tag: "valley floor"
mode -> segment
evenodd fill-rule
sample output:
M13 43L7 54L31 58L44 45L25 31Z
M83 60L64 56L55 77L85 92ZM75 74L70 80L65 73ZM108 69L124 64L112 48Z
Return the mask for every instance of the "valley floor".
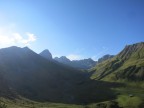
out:
M135 82L131 83L126 83L126 86L124 87L110 88L117 94L117 98L113 100L109 100L104 102L95 103L95 102L87 104L88 105L66 104L62 103L44 102L38 102L23 98L15 99L12 100L4 98L0 98L0 108L121 108L144 108L144 89L143 82Z

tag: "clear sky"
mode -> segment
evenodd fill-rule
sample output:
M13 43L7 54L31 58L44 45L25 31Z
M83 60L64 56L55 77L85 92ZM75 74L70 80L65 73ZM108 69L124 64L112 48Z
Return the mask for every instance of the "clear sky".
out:
M14 45L22 47L27 46L33 50L38 53L45 49L49 49L53 56L66 56L71 59L78 59L87 58L91 57L96 60L97 59L105 54L116 54L123 49L125 45L144 41L144 0L0 0L0 46L1 48L10 46Z

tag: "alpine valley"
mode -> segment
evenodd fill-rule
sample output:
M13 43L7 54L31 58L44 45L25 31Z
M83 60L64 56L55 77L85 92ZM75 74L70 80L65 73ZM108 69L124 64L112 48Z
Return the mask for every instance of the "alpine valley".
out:
M45 50L38 54L33 51L27 47L22 48L14 46L0 49L0 108L144 108L144 42L141 42L130 45L126 45L125 48L116 55L105 55L96 61L92 60L91 58L87 59L79 60L70 60L64 56L59 58L57 57L53 58L49 50Z

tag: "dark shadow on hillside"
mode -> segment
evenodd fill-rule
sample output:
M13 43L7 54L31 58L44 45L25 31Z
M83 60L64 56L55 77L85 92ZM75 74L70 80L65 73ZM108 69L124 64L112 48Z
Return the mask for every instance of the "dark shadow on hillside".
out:
M79 85L77 89L76 98L78 103L85 104L93 103L111 100L115 99L117 97L117 93L116 93L111 89L113 88L124 87L125 85L121 83L107 82L95 80L90 80L89 78L89 80L80 84Z
M22 96L28 98L32 100L43 102L52 102L57 103L74 104L87 104L96 102L100 102L110 100L115 99L117 94L110 88L115 88L124 86L123 84L119 83L107 82L95 80L87 79L87 80L79 82L76 83L75 86L71 85L73 86L69 88L65 87L64 89L62 85L62 88L57 88L53 89L53 91L42 93L38 93L42 91L40 91L38 92L30 88L25 88L30 90L29 91L29 92L33 93L29 95L27 92L26 95L22 94L19 92ZM66 88L68 89L65 89Z

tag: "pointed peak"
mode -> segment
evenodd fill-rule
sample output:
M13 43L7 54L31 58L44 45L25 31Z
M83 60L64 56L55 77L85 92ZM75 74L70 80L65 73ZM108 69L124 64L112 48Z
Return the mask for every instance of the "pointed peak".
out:
M47 49L43 50L41 53L40 51L40 55L43 54L51 54L49 50Z
M47 59L52 59L52 55L48 49L43 50L40 54L41 56Z

